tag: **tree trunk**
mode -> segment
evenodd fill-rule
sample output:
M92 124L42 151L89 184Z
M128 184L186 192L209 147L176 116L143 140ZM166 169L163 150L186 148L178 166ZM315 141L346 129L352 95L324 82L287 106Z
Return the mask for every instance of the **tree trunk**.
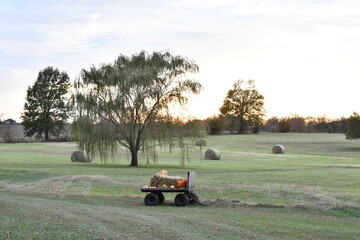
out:
M240 134L244 134L245 132L245 130L243 126L240 126L239 129L238 133Z
M48 142L49 142L49 131L47 130L45 130L45 141Z
M138 166L138 150L134 149L133 150L132 148L131 153L132 158L131 156L131 162L130 166Z
M239 128L238 133L240 134L244 134L245 132L245 122L241 117L239 120Z

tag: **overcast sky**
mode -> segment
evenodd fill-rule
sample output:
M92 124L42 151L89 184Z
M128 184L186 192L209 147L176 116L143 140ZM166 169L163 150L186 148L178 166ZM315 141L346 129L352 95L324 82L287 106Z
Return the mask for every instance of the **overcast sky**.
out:
M40 70L52 66L68 73L72 81L80 74L80 69L106 62L112 62L120 53L128 55L145 50L149 52L165 50L170 50L173 54L185 56L194 61L201 68L196 77L204 86L204 91L190 102L188 116L203 118L217 113L227 92L238 79L254 79L256 87L265 98L265 106L268 116L284 116L295 113L305 116L318 116L324 114L333 118L340 116L348 117L354 111L360 112L360 0L271 0L209 0L205 1L181 0L144 0L140 1L110 0L92 1L88 0L54 1L0 0L0 113L4 114L3 118L19 119L24 106L27 87L34 83Z

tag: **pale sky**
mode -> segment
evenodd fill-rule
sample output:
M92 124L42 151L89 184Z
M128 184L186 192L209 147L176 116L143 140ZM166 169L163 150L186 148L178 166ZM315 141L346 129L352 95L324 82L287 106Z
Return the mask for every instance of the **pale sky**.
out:
M173 54L185 56L194 61L199 66L200 70L196 77L204 87L203 93L191 100L187 115L202 118L218 113L227 92L238 79L254 79L256 87L265 98L265 106L268 116L286 116L295 112L303 116L317 116L325 114L332 118L343 116L348 117L355 111L360 112L360 1L356 0L222 0L197 1L193 0L128 0L107 0L95 1L87 0L67 1L39 0L35 1L21 0L0 0L0 113L4 114L3 119L12 118L18 121L23 110L27 87L34 83L39 72L48 66L52 66L68 73L72 81L80 74L80 69L106 62L113 62L120 53L128 55L145 50L149 52L155 51L170 50Z

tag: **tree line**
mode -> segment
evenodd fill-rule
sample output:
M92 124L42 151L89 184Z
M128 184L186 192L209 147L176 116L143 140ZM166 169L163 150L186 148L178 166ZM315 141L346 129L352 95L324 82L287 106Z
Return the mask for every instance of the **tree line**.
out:
M342 117L335 119L330 119L325 116L311 117L303 117L296 114L294 114L284 117L272 117L268 119L262 121L259 125L255 126L250 125L246 126L245 131L248 133L258 133L259 131L263 132L276 133L346 133L349 128L349 118ZM232 134L239 133L238 122L237 118L233 116L216 115L206 119L209 134L213 135L220 134Z
M26 135L41 137L46 141L50 141L50 135L63 131L67 120L72 117L72 133L80 148L92 155L97 154L104 160L118 151L119 148L126 149L131 155L131 166L138 166L138 156L140 151L153 156L156 146L168 146L170 151L176 147L180 149L183 162L195 141L204 135L204 128L210 134L237 133L256 133L260 131L275 132L336 132L345 133L348 139L360 138L359 127L359 115L355 112L349 119L343 118L335 120L330 120L324 117L306 118L295 115L283 118L273 117L265 121L264 96L256 89L254 80L238 80L228 92L219 111L219 115L211 117L203 121L199 120L184 121L171 116L169 108L174 102L184 106L187 102L189 94L199 94L203 87L199 82L188 76L198 72L199 68L194 62L180 55L174 55L168 51L148 53L143 50L139 53L128 56L120 54L112 63L106 63L81 70L78 78L72 84L67 73L51 66L40 71L34 84L28 87L24 110L21 116Z

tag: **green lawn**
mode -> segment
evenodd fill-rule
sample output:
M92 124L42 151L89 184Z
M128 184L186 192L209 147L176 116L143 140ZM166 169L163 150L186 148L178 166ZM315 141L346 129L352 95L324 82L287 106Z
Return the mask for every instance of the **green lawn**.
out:
M200 153L195 153L185 167L180 167L178 156L159 151L157 164L146 165L146 159L141 160L141 167L128 167L129 161L125 155L120 159L105 164L96 158L91 164L71 163L70 156L77 146L71 143L58 143L0 144L0 239L360 239L360 141L347 141L343 134L259 134L257 135L239 135L207 136L207 148L215 148L223 153L220 161L203 160ZM195 204L184 208L175 207L173 202L174 194L166 194L165 204L153 207L145 206L143 200L145 194L138 189L149 183L150 176L162 169L168 170L170 175L186 176L187 171L197 171L195 191L207 206ZM272 154L271 149L274 144L282 144L285 148L285 154Z

